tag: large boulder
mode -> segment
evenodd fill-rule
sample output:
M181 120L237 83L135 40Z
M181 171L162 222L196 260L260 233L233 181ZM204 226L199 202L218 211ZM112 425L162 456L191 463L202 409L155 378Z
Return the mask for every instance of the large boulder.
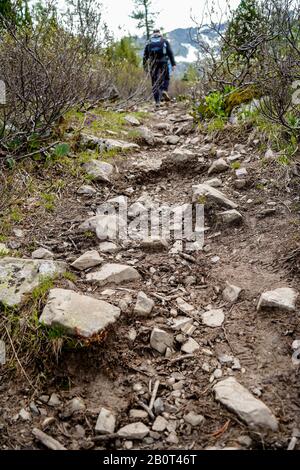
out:
M39 320L40 323L50 327L60 327L73 336L80 336L88 338L104 330L109 325L115 322L119 317L121 313L120 309L106 302L84 295L75 292L71 290L59 289L52 289L49 294L47 303Z
M1 259L0 260L0 302L10 307L14 307L19 305L25 300L26 294L30 294L45 278L53 278L65 272L66 268L66 264L62 262L55 262L52 260L42 260L22 259L6 257Z

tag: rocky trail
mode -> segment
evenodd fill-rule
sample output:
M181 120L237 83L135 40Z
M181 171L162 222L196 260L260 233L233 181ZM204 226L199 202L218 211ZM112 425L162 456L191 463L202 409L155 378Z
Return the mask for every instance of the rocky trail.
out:
M41 282L41 275L56 278L45 301L39 304L40 312L39 322L81 340L81 348L65 348L53 358L44 381L33 382L29 371L23 369L21 354L11 342L10 330L4 320L6 333L0 341L0 442L2 449L215 449L298 449L300 440L299 358L300 334L298 295L300 278L283 261L293 240L298 212L293 209L299 198L293 187L287 194L278 183L281 177L274 162L276 157L271 150L262 156L257 136L247 133L241 135L230 128L219 139L198 131L183 104L171 104L150 116L143 125L130 116L127 123L140 132L139 144L125 145L125 151L107 162L93 160L84 164L84 170L94 179L84 185L69 186L55 211L42 220L37 216L24 221L24 227L16 229L9 243L1 246L0 269L0 301L8 308L19 307ZM104 202L116 207L127 204L129 220L154 207L175 206L179 214L192 204L201 203L205 206L204 246L191 252L186 249L186 241L158 236L141 239L133 236L126 240L113 240L114 215L103 215L99 209ZM124 147L124 143L83 135L82 140L88 149ZM18 378L7 372L8 350L19 363ZM29 248L33 239L39 240L39 248L33 251ZM19 257L11 256L8 249L19 249ZM71 272L73 276L60 276L65 271Z

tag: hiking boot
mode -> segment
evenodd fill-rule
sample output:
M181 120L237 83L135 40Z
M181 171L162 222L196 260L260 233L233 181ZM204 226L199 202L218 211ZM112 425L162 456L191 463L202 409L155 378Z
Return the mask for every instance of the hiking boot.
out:
M168 102L172 100L171 99L167 91L163 91L162 94L162 98L163 96L164 100Z
M161 105L160 101L159 103L158 101L155 105L156 110L157 109L160 109Z

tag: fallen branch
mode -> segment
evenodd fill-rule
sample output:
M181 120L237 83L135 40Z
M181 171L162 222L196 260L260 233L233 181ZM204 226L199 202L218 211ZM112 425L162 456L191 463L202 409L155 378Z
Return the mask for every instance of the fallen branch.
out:
M42 431L36 428L32 429L32 433L39 442L40 442L46 447L51 450L67 450L66 448L55 439L48 435Z

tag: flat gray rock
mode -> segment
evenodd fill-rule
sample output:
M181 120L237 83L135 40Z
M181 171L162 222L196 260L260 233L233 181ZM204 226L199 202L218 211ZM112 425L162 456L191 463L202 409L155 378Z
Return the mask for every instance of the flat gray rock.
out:
M77 194L89 196L91 196L97 193L96 189L89 185L83 185L77 190Z
M100 151L107 150L113 150L112 149L121 151L139 148L139 145L119 140L107 138L100 138L92 135L82 134L81 139L83 146L94 149L98 147Z
M165 331L158 328L154 328L151 334L150 341L150 343L151 347L160 353L163 354L165 353L167 348L172 348L173 346L173 339L172 335L171 335Z
M92 177L95 181L106 182L111 182L114 171L114 167L110 164L102 161L96 160L91 160L91 161L84 164L83 167L87 174Z
M191 161L196 158L196 154L186 149L178 148L173 151L171 155L167 159L167 161L171 163L172 162L176 164L180 164L187 163Z
M66 269L66 264L62 262L55 262L52 260L42 260L22 259L7 257L0 259L0 302L10 307L19 306L25 299L26 294L30 294L43 280L43 278L53 278L56 276L64 273Z
M109 325L115 322L119 317L121 313L120 309L106 302L68 290L62 289L52 289L49 294L47 303L39 320L40 323L50 327L61 327L68 333L75 336L80 336L88 338L104 330Z
M97 266L102 263L103 259L96 250L92 250L88 251L82 255L71 264L71 266L80 271Z
M213 163L209 169L208 171L208 175L214 174L215 173L219 173L227 171L229 169L229 165L227 163L223 158L220 158L213 162Z
M101 408L101 410L99 414L95 428L96 431L101 434L110 434L114 433L115 429L116 421L116 416L109 410L105 408Z
M121 438L136 440L141 440L149 434L150 430L145 424L141 422L139 422L135 423L129 424L121 428L117 433Z
M237 301L239 297L242 290L242 289L234 285L232 285L227 282L226 285L226 287L223 292L223 298L225 301L233 303Z
M198 350L200 349L200 347L198 343L192 338L189 338L187 342L185 342L181 348L181 351L187 354L192 354Z
M222 181L218 178L212 178L212 179L205 181L204 184L206 184L214 188L217 188L222 187Z
M143 292L139 292L137 297L137 301L135 306L134 309L134 313L135 313L140 316L149 316L154 308L155 302L151 299Z
M87 280L91 282L95 282L101 286L104 286L109 283L119 284L125 282L135 281L140 279L140 275L136 269L132 267L127 265L117 264L105 264L100 270L93 273L89 273L87 276Z
M33 252L32 251L32 255L31 255L33 259L44 259L49 260L53 258L53 253L47 249L43 248L39 248Z
M223 323L225 319L224 313L222 309L214 309L205 312L201 314L202 321L204 325L214 328L222 326Z
M232 201L225 195L220 191L214 188L207 184L201 184L192 186L193 194L193 202L198 203L214 203L218 205L228 207L232 209L236 209L238 207L237 204Z
M109 253L107 254L115 253L119 251L119 247L114 243L107 241L99 244L99 251L102 253Z
M243 217L237 210L233 209L231 210L225 211L218 214L219 217L222 223L228 225L237 225L243 222Z
M149 128L142 126L144 127L139 127L138 130L140 138L147 144L151 146L155 145L156 141L156 139L154 134Z
M264 308L276 308L282 310L291 311L291 312L295 311L296 307L296 302L298 294L294 289L285 287L283 288L279 288L272 291L268 291L262 294L259 301L257 308L258 311Z
M278 427L278 423L276 418L268 407L264 403L253 396L247 389L237 382L235 378L230 377L217 383L213 388L215 393L215 398L229 409L235 413L248 425L252 428L277 431Z
M136 117L131 115L128 115L124 117L125 121L131 125L134 126L140 126L140 122Z

